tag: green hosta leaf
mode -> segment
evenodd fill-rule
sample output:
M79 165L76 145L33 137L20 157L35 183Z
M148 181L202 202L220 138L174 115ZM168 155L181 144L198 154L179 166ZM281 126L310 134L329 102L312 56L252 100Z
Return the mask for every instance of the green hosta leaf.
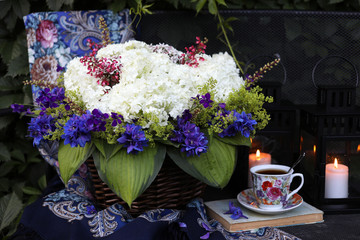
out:
M64 144L63 140L59 145L58 158L60 174L66 186L68 184L67 183L76 170L80 167L81 164L85 162L92 153L94 148L92 143L88 143L83 147L71 147L70 144L64 145Z
M103 156L107 159L108 159L114 156L122 147L122 145L118 144L108 144L106 140L100 139L94 139L93 142L94 143L96 147Z
M239 133L236 136L232 137L226 137L222 138L218 136L216 136L217 139L225 143L237 146L251 146L251 143L250 138L245 137Z
M14 192L5 196L0 199L0 231L11 224L11 223L17 216L20 212L23 206L22 202L20 200Z
M236 147L232 145L224 143L216 138L210 138L208 152L204 153L199 156L187 157L186 153L178 151L180 149L170 148L168 153L177 165L183 170L192 176L205 183L211 186L216 187L222 188L226 186L232 175L236 164Z
M147 148L137 154L127 154L126 149L122 149L115 154L114 156L107 160L100 157L100 169L104 169L103 173L107 179L107 183L112 190L119 196L130 206L133 201L146 190L158 174L164 160L166 152L166 148L162 145L158 144L153 148Z

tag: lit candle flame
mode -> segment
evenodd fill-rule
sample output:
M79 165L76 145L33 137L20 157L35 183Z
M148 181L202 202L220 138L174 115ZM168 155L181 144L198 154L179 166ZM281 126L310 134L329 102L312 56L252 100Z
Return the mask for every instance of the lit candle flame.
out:
M357 152L360 152L360 143L357 147Z
M260 151L261 150L257 149L256 154L256 159L259 160L260 158Z
M316 145L314 145L313 148L314 153L316 153Z
M337 168L338 168L338 162L337 158L335 158L334 163L334 167Z

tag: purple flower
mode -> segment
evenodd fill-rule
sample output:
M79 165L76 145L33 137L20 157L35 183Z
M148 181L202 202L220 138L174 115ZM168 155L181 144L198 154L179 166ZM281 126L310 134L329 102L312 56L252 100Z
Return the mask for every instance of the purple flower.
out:
M92 114L88 119L86 123L88 127L90 130L95 132L106 131L106 119L110 118L109 117L109 115L107 113L103 114L100 110L96 109L95 108L92 112Z
M210 93L206 93L206 94L201 96L199 103L203 105L204 107L205 108L213 106L211 104L213 101L212 102Z
M207 152L207 147L208 141L204 133L201 132L199 127L198 127L194 124L187 121L185 122L182 118L178 118L178 122L177 129L173 130L173 134L170 138L170 140L176 142L181 143L181 149L179 149L183 152L186 152L187 156L192 156Z
M250 131L254 130L254 125L258 124L255 120L251 119L251 114L247 114L243 111L241 114L234 110L230 112L225 110L225 114L230 115L228 114L233 114L235 119L233 123L231 124L225 129L220 133L219 134L220 137L228 137L235 136L239 131L243 136L248 137L250 136Z
M235 207L233 202L229 201L229 210L223 214L233 214L230 217L235 220L240 218L242 217L248 219L248 217L244 215L243 214L241 209L239 208L241 207Z
M65 92L64 88L63 88L56 87L51 90L49 88L41 89L39 90L39 94L35 101L39 106L47 108L55 108L59 106L58 104L62 104L64 99L65 99Z
M44 136L48 135L49 133L50 132L55 130L54 119L51 115L41 115L39 116L31 119L28 129L30 137L34 138L33 143L33 145L39 145L40 141L44 138Z
M21 113L25 112L25 108L24 105L14 104L12 104L11 107L13 112L16 113Z
M60 137L64 139L65 139L64 144L70 144L72 148L73 147L77 147L78 145L82 147L84 147L86 143L91 141L91 129L88 125L87 123L91 116L88 112L87 114L83 114L82 116L78 116L74 114L66 123L64 127L64 134Z
M121 124L123 119L123 116L119 114L112 112L111 115L112 120L113 118L112 125L114 128L117 124Z
M128 124L124 127L126 130L122 135L121 137L116 140L121 144L125 144L124 145L127 149L127 153L135 153L135 154L141 151L143 151L143 147L148 146L148 139L146 139L144 131L141 131L142 127L138 125L132 124Z

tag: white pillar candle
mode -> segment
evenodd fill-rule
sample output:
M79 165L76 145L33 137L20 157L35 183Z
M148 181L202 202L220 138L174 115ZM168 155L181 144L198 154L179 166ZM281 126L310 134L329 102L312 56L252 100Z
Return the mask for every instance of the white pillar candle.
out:
M338 164L337 160L335 157L334 163L328 164L326 164L325 181L325 198L347 198L348 196L348 177L349 171L348 167L342 164Z
M271 164L271 154L267 153L260 152L260 150L257 150L256 153L249 154L249 162L248 181L248 187L252 187L252 177L250 172L250 168L258 165Z

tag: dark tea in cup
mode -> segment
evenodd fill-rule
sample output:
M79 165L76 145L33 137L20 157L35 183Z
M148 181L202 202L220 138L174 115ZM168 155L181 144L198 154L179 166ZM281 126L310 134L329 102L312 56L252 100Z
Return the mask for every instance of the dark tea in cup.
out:
M281 169L264 169L262 170L256 171L257 174L272 175L278 175L285 174L288 172Z

